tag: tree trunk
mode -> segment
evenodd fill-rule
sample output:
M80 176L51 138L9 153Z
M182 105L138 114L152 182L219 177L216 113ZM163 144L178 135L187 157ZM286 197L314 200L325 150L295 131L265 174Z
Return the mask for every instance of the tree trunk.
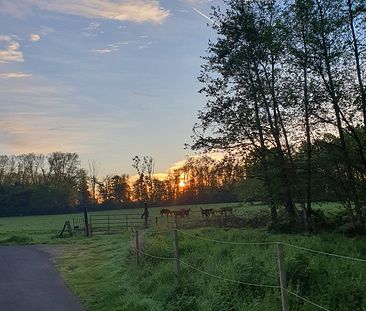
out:
M359 46L356 34L355 26L354 25L354 21L355 17L352 10L352 2L351 0L347 0L348 9L349 15L349 24L352 36L352 41L355 60L358 84L359 84L359 89L361 97L361 104L363 116L364 131L366 132L366 94L362 78L362 72L360 62Z

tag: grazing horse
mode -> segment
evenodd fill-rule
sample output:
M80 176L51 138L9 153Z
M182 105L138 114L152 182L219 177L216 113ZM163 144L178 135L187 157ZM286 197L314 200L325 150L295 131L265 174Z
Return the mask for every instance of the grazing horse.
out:
M208 209L204 209L200 207L202 217L207 218L213 215L214 215L214 209L212 208Z
M183 218L187 216L186 211L182 209L183 210L176 211L172 211L172 214L176 217L178 217Z
M160 213L161 217L165 215L169 216L172 215L172 211L168 209L164 209L164 208L160 210Z
M191 210L191 208L187 208L189 209L180 209L181 212L184 213L185 216L188 217L189 217L189 214Z

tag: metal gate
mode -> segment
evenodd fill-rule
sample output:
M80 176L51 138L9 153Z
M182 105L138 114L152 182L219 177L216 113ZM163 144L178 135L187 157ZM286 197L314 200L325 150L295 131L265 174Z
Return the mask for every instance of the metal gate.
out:
M90 234L112 234L119 233L129 228L136 227L140 227L144 225L144 221L139 214L114 214L112 215L90 215L89 219L90 229Z

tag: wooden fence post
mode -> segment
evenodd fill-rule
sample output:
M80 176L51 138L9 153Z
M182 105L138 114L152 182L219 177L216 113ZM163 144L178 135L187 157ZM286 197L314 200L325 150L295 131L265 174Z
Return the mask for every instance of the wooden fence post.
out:
M148 228L149 220L149 213L147 203L146 201L144 204L144 228L146 229Z
M281 297L282 311L288 311L289 309L287 300L286 285L286 277L285 264L284 257L283 246L281 243L277 243L277 253L279 272L280 287L281 293Z
M175 266L177 281L177 285L180 286L180 264L179 257L178 240L178 235L176 227L174 230L173 228L173 238L174 256L176 265Z
M138 267L140 263L139 244L139 232L137 229L135 232L135 243L136 257L136 261Z
M90 215L89 220L89 231L91 237L93 234L93 232L92 219Z
M108 226L108 236L110 233L110 218L111 217L107 216Z

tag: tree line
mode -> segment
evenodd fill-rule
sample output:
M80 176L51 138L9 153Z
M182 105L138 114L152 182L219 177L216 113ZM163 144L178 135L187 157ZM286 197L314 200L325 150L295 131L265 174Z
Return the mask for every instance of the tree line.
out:
M88 169L81 168L78 154L74 153L54 152L48 155L30 153L21 155L0 155L0 216L51 214L76 212L87 206L89 210L97 210L140 207L146 202L150 206L159 206L171 204L189 204L236 201L238 197L237 190L237 183L243 178L243 165L234 158L227 156L220 160L215 160L207 156L187 158L181 166L170 171L164 179L158 179L154 173L154 159L149 156L137 157L132 158L132 166L136 169L137 177L132 179L128 174L120 174L108 175L102 178L97 177L95 164L91 162Z
M222 8L214 7L212 12L213 28L217 33L217 39L209 43L199 79L203 85L201 91L207 98L206 106L199 113L193 136L193 149L212 151L216 150L228 152L245 158L247 177L242 183L254 189L264 189L261 194L257 192L270 207L273 223L279 220L279 207L284 207L285 215L280 216L296 227L303 223L305 227L309 226L314 213L312 204L315 200L326 199L343 202L346 216L355 228L364 227L365 221L364 212L366 180L366 92L365 87L366 5L364 0L251 0L247 1L227 0Z

